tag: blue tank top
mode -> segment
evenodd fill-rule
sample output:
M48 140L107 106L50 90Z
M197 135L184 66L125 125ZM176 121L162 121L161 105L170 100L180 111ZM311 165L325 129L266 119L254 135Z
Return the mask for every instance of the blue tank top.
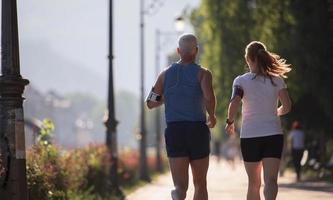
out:
M185 65L176 63L174 63L166 70L164 82L164 91L165 117L167 123L171 122L184 121L195 121L206 122L206 112L204 102L203 95L198 77L200 66L194 63Z

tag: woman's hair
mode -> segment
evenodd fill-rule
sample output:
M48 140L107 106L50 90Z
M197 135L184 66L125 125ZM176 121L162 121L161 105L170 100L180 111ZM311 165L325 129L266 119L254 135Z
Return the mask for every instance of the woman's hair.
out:
M246 57L257 64L257 70L256 74L259 75L268 76L272 81L272 77L277 77L277 76L285 78L287 77L285 74L291 71L290 64L287 64L285 59L280 58L280 56L274 53L269 52L266 47L262 42L257 41L253 41L247 45L245 51L245 57Z

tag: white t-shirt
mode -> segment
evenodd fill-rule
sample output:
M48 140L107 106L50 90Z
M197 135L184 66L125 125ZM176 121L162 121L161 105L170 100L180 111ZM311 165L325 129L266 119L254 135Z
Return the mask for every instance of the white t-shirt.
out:
M303 131L298 129L295 129L290 132L290 136L292 140L292 148L295 149L304 149L305 145L304 147L304 133Z
M272 79L275 84L274 86L271 81L269 77L258 76L255 78L255 73L249 72L237 77L236 78L233 83L233 87L237 85L243 89L244 93L242 101L242 124L240 138L246 138L261 137L279 134L283 134L283 133L279 116L277 116L278 98L278 94L281 89L286 88L286 84L285 84L283 79L279 77L273 77Z

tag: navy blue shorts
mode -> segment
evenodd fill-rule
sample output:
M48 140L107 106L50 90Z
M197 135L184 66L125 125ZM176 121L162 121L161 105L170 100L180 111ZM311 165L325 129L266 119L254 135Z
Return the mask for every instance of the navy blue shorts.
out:
M246 138L241 138L240 144L241 148L242 155L245 162L258 162L262 160L264 158L276 158L281 159L282 152L283 148L284 139L282 134L277 135L267 136L262 137Z
M165 130L165 136L166 148L168 157L187 157L191 160L201 159L209 156L210 152L210 131L205 122L172 122L167 124L167 128Z

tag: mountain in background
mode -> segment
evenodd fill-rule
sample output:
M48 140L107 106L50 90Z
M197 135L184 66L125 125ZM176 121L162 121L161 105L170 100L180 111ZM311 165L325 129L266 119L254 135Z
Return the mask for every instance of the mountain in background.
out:
M30 80L30 85L40 94L39 101L26 94L27 98L25 104L28 109L26 113L28 116L29 110L39 110L35 112L30 112L31 117L35 117L41 120L44 118L54 118L58 132L56 133L59 144L66 144L68 146L77 146L79 143L75 140L84 140L79 144L97 143L104 142L105 138L105 128L103 122L103 118L106 108L107 81L97 73L83 66L58 52L53 49L48 43L39 41L29 41L23 40L20 45L21 65L21 73L23 77ZM118 138L120 148L125 147L136 148L137 142L135 135L137 131L137 125L139 110L139 106L137 98L133 93L125 91L117 91L115 94L116 106L116 117L119 122L117 129L119 135ZM65 108L58 112L52 111L45 113L39 109L43 107L40 102L44 102L51 90L53 94L58 94L65 99L70 100L71 104L70 108ZM92 120L94 126L93 130L77 134L76 125L77 120L82 118ZM95 66L98 67L103 67L107 70L107 66ZM68 126L66 130L64 126ZM65 123L62 119L65 119Z
M20 51L21 59L21 73L25 78L29 79L32 85L40 91L45 92L53 90L62 95L69 93L76 92L88 93L92 94L100 99L105 99L107 90L107 81L103 77L81 65L62 55L54 51L47 43L32 41L21 41ZM98 67L105 67L107 70L107 66L95 66Z

